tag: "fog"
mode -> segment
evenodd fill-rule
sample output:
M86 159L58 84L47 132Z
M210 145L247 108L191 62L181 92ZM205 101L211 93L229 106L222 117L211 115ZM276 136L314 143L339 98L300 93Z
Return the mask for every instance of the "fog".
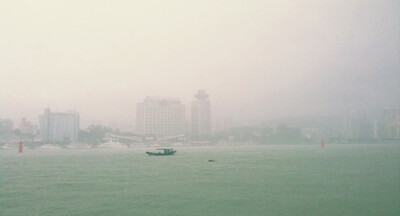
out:
M213 118L258 119L268 119L306 114L321 115L339 115L347 109L356 110L373 110L379 108L400 106L400 5L399 1L366 0L326 1L121 1L0 1L0 118L18 119L25 117L34 122L38 122L38 117L48 105L53 111L78 110L83 127L95 122L135 122L136 104L148 96L165 96L178 98L188 107L197 89L205 89L210 95Z

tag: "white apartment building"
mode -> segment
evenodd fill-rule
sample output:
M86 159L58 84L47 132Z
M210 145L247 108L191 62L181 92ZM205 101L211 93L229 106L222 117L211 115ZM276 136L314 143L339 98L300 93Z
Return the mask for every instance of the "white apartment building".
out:
M171 98L151 97L147 97L143 102L137 104L136 116L136 133L145 135L166 136L175 136L184 134L185 116L185 106L180 103L179 99Z
M73 111L52 113L48 107L44 112L44 114L39 116L40 134L41 140L44 142L60 142L77 141L79 132L79 113Z

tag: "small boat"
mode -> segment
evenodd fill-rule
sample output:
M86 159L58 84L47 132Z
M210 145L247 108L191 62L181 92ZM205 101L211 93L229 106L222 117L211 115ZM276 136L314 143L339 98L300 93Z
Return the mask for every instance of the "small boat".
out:
M106 140L107 140L109 141L105 143L101 143L101 144L96 147L98 148L127 148L127 146L117 141L119 140L115 139L109 139L103 138Z
M164 148L161 148L156 150L161 150L158 152L146 152L147 155L152 156L165 156L172 155L176 153L176 150Z

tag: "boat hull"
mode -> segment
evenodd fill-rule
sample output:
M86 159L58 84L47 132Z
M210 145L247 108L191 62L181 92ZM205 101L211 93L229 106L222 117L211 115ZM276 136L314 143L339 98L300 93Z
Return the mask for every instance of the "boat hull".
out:
M147 155L152 156L170 156L175 154L177 152L175 151L166 153L162 152L146 152Z

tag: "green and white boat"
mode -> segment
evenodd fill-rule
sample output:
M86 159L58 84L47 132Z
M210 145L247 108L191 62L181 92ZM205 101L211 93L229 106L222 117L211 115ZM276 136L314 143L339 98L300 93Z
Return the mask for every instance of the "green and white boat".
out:
M161 148L156 150L160 150L157 152L146 152L147 155L152 156L167 156L172 155L176 153L176 150L165 148Z

